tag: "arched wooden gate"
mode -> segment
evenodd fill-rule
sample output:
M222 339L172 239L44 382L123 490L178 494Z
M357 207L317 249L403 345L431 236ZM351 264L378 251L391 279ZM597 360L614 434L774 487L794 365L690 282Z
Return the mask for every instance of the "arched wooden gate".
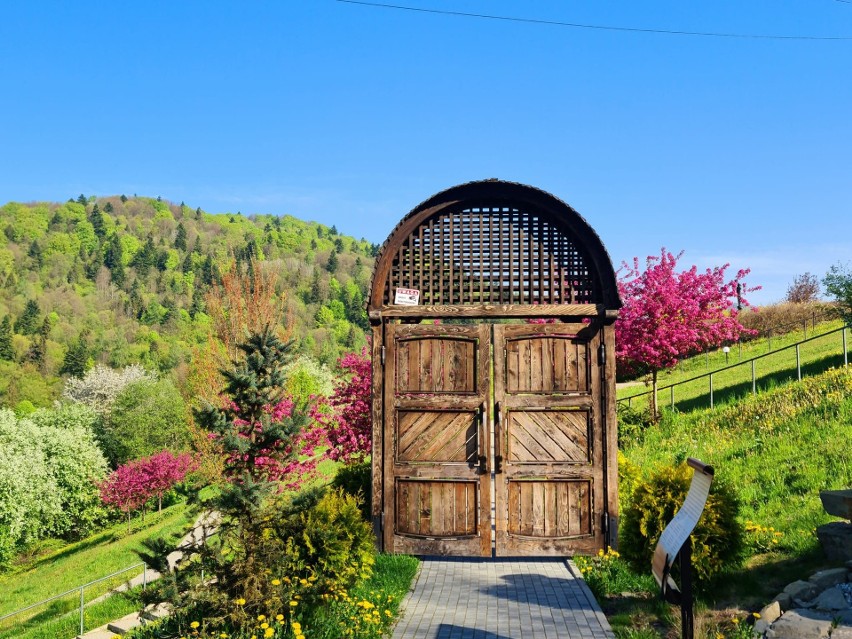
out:
M381 547L388 552L475 556L533 556L593 553L613 543L616 530L617 498L614 343L613 323L620 305L612 264L598 236L576 211L547 192L520 184L489 180L449 188L417 206L396 227L378 254L368 306L372 329L373 395L372 521Z

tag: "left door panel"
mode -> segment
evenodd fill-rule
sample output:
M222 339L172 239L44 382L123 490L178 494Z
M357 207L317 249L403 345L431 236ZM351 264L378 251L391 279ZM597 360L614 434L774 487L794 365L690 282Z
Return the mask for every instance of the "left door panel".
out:
M395 496L384 507L384 546L394 552L442 555L491 556L491 491L488 464L490 449L490 431L487 427L490 368L490 336L488 326L424 325L391 325L387 327L385 346L385 494Z

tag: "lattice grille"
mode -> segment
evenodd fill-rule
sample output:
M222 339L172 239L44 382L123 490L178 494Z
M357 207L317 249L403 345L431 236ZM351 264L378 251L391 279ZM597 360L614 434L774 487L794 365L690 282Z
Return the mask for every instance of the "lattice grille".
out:
M392 304L397 287L418 289L421 293L420 304L429 305L527 304L599 303L602 297L592 278L589 261L566 231L536 213L508 206L466 206L455 211L446 209L422 224L402 243L393 261L385 287L384 304Z

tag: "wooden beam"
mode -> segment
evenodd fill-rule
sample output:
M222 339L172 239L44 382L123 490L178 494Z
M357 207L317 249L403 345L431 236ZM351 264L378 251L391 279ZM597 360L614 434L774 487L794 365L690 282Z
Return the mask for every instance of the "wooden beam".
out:
M378 317L387 318L395 317L422 318L435 318L452 319L456 318L499 317L509 318L514 317L597 317L606 312L603 305L589 304L492 305L488 304L478 305L451 306L447 305L433 306L426 305L418 306L399 306L393 305L383 306L377 311L370 311L370 317L374 322Z

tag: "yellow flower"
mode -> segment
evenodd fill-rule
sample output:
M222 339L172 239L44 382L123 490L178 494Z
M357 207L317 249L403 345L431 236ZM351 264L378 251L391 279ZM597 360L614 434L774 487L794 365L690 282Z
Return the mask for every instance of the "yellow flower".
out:
M275 631L271 628L267 628L264 633L264 637L269 638L273 636Z
M261 629L267 629L269 628L269 624L266 622L265 622L260 625Z
M278 579L274 579L270 582L273 586L277 586L281 584L281 581Z
M237 598L239 599L235 600L235 604L239 606L245 605L246 601L244 598Z
M300 633L296 635L295 639L305 639L305 635L304 635Z
M295 633L298 634L301 632L301 626L299 622L292 622L292 628Z
M752 614L753 615L755 619L760 619L761 617L760 613L756 612Z
M289 603L290 606L293 607L297 606L298 605L298 601L291 600Z
M258 615L257 620L262 622L263 621L266 619L266 616L262 614L260 615Z
M734 625L738 625L740 620L738 618L734 617L732 618L732 622Z
M196 629L200 626L200 623L197 621L193 621L190 625L191 628Z
M284 618L282 614L278 614L277 616L276 614L276 620L280 622L280 620L281 622Z

